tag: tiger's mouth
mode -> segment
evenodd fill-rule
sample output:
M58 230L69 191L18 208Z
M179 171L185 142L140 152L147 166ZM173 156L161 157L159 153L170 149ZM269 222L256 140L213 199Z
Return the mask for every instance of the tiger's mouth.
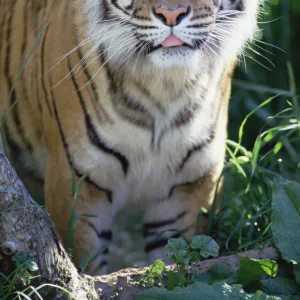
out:
M156 52L159 50L166 54L179 53L183 54L187 51L195 51L200 50L205 47L207 40L209 40L209 34L205 35L200 39L195 40L192 44L186 42L181 39L172 33L164 40L164 41L159 44L155 46L153 43L147 45L144 49L143 53L146 55Z
M182 46L184 43L184 41L183 41L175 35L172 32L162 43L162 47L166 48Z
M188 48L192 50L196 50L200 49L205 46L205 44L209 39L209 33L205 34L202 35L200 39L194 40L192 44L186 42L182 39L173 33L169 33L171 34L161 43L157 46L152 48L156 49L163 49L170 50L180 48Z

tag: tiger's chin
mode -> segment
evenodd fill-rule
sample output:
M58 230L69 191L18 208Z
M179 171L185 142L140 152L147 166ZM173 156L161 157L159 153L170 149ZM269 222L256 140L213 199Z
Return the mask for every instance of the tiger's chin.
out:
M154 51L149 54L149 59L152 65L160 69L165 68L163 69L174 68L183 68L185 69L197 66L200 62L202 56L200 50L195 50L188 47L184 45L181 46L165 48L160 48Z

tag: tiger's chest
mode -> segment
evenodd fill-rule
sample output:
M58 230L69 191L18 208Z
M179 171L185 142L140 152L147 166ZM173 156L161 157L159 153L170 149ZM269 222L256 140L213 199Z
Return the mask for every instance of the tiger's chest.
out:
M174 127L170 125L156 125L150 130L130 124L125 120L118 120L117 124L91 128L88 129L87 139L78 139L76 144L71 145L71 150L74 154L76 167L83 173L87 175L100 186L113 192L113 202L120 206L129 201L140 203L168 198L173 188L178 185L194 181L204 175L223 158L223 146L219 146L219 140L212 133L212 122L208 117L207 121L201 113L194 121L180 127Z

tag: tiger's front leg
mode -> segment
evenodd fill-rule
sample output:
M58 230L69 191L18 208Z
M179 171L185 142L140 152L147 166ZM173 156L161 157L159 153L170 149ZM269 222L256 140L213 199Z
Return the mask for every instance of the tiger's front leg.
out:
M114 218L112 211L111 203L108 201L106 193L101 191L86 181L81 184L78 193L79 197L75 207L75 214L71 216L72 208L74 205L74 198L72 195L72 173L69 168L68 164L57 164L58 157L49 157L46 174L45 198L46 208L55 224L57 230L63 240L63 244L67 250L72 245L72 257L76 267L85 273L95 276L107 273L107 267L108 245L112 238L111 226ZM71 217L76 224L73 230L69 226ZM77 183L79 178L75 176Z
M147 208L144 218L144 233L146 242L145 251L146 251L149 263L153 263L156 259L164 259L165 247L169 238L176 238L183 236L190 240L196 233L198 219L198 215L202 208L209 209L214 199L215 193L220 172L214 171L194 182L180 185L175 185L170 191L169 197L161 201L153 201ZM202 233L206 225L205 219L204 221L202 221L200 230Z

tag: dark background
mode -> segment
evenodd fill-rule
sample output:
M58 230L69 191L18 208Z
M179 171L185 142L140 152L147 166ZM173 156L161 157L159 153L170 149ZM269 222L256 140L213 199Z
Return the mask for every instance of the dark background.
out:
M296 81L297 89L297 94L300 94L300 0L270 0L265 2L264 8L259 20L259 27L261 30L257 38L264 43L257 42L250 46L256 51L263 55L276 66L272 66L266 59L247 48L246 52L259 62L256 62L248 57L245 58L246 62L247 70L245 69L245 65L242 61L235 73L235 79L233 82L233 91L230 106L229 138L236 141L238 134L238 129L241 123L247 114L265 100L270 97L279 93L274 89L290 91L290 83L288 74L287 63L291 62ZM259 111L250 119L248 124L245 129L246 139L243 140L243 144L248 148L253 146L254 141L261 128L266 122L268 117L282 111L286 106L286 98L280 97L265 108ZM274 88L273 92L266 93L257 88L255 92L254 84L258 84L268 88ZM248 90L239 87L239 80L247 81ZM275 125L272 121L270 126ZM265 67L261 66L259 63L263 64Z

